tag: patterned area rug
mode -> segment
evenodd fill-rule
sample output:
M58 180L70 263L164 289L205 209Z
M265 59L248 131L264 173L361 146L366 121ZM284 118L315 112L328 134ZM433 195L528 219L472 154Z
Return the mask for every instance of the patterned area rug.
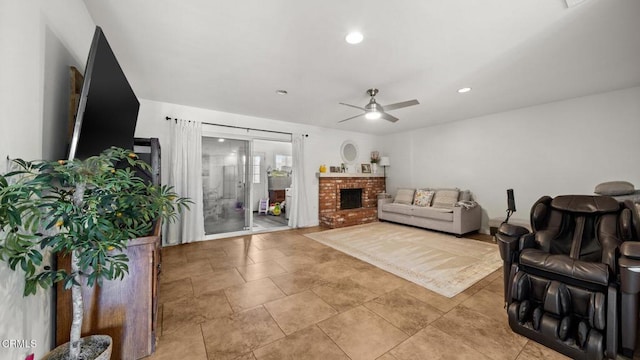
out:
M305 236L397 275L447 297L453 297L502 266L502 262L497 245L441 233L395 224L381 222L306 234Z

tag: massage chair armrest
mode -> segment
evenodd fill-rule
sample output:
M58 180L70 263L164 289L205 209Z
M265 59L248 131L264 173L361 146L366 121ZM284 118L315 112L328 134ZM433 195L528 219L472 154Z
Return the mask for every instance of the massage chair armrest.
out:
M640 260L640 242L632 241L626 241L621 244L620 248L620 252L621 256L627 257L627 258L635 260Z
M510 303L511 299L510 274L512 265L519 253L519 245L521 237L529 232L526 228L519 226L512 225L504 222L499 228L496 234L496 240L499 246L501 256L503 260L503 276L504 296L505 306Z
M496 234L496 239L499 246L501 256L504 261L510 264L513 260L514 255L518 253L520 240L521 236L528 234L529 230L523 227L509 224L504 222L499 228Z
M630 241L625 241L620 246L620 257L618 261L620 280L621 299L620 304L621 340L622 354L628 357L632 356L635 347L638 322L638 315L640 302L638 296L640 292L640 242Z
M621 288L624 293L636 294L640 292L640 242L630 241L621 243L620 248L620 252L621 256L618 260L619 270L620 272Z
M640 292L640 242L630 241L625 241L620 246L620 257L618 261L620 280L621 299L620 304L621 338L622 354L631 358L635 347L638 322L638 315L640 304L638 296Z

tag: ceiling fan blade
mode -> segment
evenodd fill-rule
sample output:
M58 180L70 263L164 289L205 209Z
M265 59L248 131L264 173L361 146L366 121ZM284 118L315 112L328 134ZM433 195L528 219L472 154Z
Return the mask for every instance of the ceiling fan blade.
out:
M389 121L394 123L398 121L399 119L385 112L381 112L381 118Z
M386 111L391 110L402 108L419 104L418 100L414 99L415 100L412 100L386 105L383 106Z
M346 106L352 107L360 110L364 111L366 110L362 107L357 106L353 105L340 102L339 104Z
M365 113L361 114L345 119L338 122L339 123L340 123L353 119L360 117L366 114L363 114Z

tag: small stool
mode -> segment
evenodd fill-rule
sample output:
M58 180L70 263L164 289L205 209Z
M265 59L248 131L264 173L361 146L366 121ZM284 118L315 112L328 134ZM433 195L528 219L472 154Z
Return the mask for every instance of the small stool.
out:
M269 206L269 198L259 199L258 214L264 213L266 216Z

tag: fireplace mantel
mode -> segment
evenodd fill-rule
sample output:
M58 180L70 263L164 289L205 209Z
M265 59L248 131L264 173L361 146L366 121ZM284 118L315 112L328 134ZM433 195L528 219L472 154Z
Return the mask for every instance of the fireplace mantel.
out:
M385 176L383 174L361 173L316 173L317 178L375 178L379 177L381 178Z

